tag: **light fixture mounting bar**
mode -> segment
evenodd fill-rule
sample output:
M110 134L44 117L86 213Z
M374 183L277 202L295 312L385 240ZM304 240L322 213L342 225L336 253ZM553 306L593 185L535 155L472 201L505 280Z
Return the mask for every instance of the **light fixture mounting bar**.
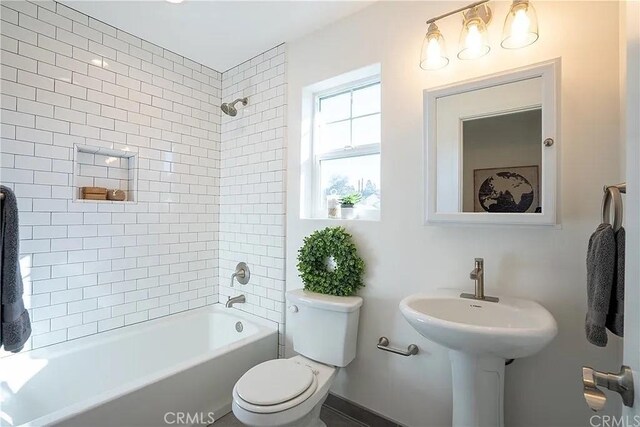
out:
M462 12L489 2L491 0L482 0L457 9L441 15L430 19L426 21L426 24L430 24L434 23L439 20L460 12Z

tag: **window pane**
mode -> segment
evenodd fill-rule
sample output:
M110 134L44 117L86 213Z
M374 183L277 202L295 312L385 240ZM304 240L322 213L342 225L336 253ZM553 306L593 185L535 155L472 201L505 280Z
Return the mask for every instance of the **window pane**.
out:
M321 187L323 199L332 194L342 196L357 192L361 193L363 198L359 205L370 208L379 209L380 205L380 154L321 161L320 166L320 171Z
M347 146L350 146L350 121L340 122L321 126L319 130L319 143L317 148L317 152L322 153L332 150L338 149L342 149Z
M380 143L381 141L380 132L381 134L380 125L380 114L375 114L375 115L354 119L352 123L353 128L352 143L355 146L369 144Z
M345 93L325 98L321 98L319 107L320 123L328 123L349 118L351 113L351 93Z
M381 110L380 103L380 83L360 89L353 92L353 117L380 112Z

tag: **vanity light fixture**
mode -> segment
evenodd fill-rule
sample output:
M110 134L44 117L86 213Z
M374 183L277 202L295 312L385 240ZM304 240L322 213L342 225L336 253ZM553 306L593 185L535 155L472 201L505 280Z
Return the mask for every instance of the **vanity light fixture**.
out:
M448 64L449 60L446 53L445 41L439 29L435 23L431 23L428 28L422 47L420 61L420 68L427 70L436 70L442 68Z
M505 19L503 30L503 35L501 45L503 48L510 49L522 48L535 42L539 38L537 16L534 6L527 0L514 0Z
M459 41L460 49L456 57L463 60L476 59L488 54L491 48L488 39L487 27L492 17L492 12L487 3L491 0L482 0L427 20L428 29L422 44L420 59L420 68L427 70L435 70L445 67L449 62L445 46L445 40L436 23L439 20L461 12L463 16L463 25ZM514 0L505 19L501 46L506 49L514 49L527 46L535 42L539 37L537 17L535 9L529 0Z

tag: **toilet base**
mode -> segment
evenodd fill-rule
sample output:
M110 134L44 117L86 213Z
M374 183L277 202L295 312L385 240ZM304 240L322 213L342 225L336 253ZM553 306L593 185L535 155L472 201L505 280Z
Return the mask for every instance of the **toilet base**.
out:
M288 422L283 422L278 413L272 414L258 414L247 411L237 405L234 400L232 405L232 409L235 416L240 422L247 426L254 427L328 427L320 418L320 414L322 406L328 395L328 391L325 396L316 404L310 412L295 420Z

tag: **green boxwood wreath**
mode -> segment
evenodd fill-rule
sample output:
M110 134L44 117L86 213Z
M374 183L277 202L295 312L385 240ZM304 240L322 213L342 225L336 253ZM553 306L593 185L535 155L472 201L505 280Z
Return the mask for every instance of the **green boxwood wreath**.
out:
M318 230L304 238L303 246L298 251L298 262L297 266L304 285L304 289L313 292L338 296L350 296L355 294L359 288L364 286L362 277L364 272L365 266L363 259L358 256L356 247L352 240L352 236L342 227L328 227L322 230ZM334 271L327 269L327 261L332 256L336 264Z

